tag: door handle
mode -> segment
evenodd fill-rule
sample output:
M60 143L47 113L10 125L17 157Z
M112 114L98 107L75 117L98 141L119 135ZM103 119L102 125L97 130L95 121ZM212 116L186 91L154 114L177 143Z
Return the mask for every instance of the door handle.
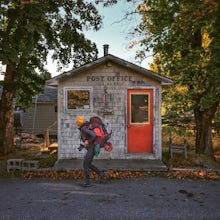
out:
M127 124L127 128L130 128L132 126L128 125Z

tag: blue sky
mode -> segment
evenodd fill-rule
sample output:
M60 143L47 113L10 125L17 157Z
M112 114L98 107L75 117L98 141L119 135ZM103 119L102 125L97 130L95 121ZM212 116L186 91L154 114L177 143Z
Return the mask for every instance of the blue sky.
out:
M122 4L121 2L116 5L106 8L104 8L101 6L98 7L101 15L104 16L103 24L103 28L97 32L91 32L93 31L88 32L87 36L92 40L95 41L98 47L99 51L99 56L103 56L103 52L102 47L105 44L109 44L109 53L122 58L133 59L135 54L134 50L128 49L129 43L128 37L128 33L137 22L138 18L133 16L133 19L131 23L127 20L123 20L126 10L132 9L133 11L134 6L130 3L126 3L126 1L125 0Z
M146 59L140 64L135 61L135 55L137 48L132 49L128 49L131 40L128 34L131 29L137 24L140 18L137 16L132 16L130 21L126 20L127 19L123 20L126 10L131 9L135 7L132 3L128 3L124 0L120 0L119 3L110 7L104 8L100 5L98 6L99 12L104 18L103 23L103 27L97 32L89 31L84 34L88 37L87 38L96 43L98 48L99 52L98 58L103 56L103 45L108 43L109 47L109 53L113 55L133 63L140 65L148 69L148 64L152 58L150 57ZM52 77L61 73L57 72L56 64L49 61L47 67L48 71L52 73ZM69 67L62 69L62 72L71 69L71 64Z
M133 29L135 25L137 25L140 19L138 15L130 17L130 20L125 19L123 20L125 14L129 9L132 10L136 7L132 2L128 3L124 0L120 0L117 4L110 7L103 8L101 4L98 7L99 12L104 18L103 23L103 27L97 32L91 31L87 31L85 34L87 38L96 43L99 53L98 57L103 57L103 45L108 43L109 47L109 53L113 55L123 59L141 66L148 69L148 63L152 61L152 57L147 58L140 64L135 61L135 55L138 48L128 49L131 40L129 36L129 31ZM61 72L57 72L57 67L56 63L53 63L49 57L48 59L48 63L46 66L47 70L51 73L53 77L59 74L72 68L71 63L67 68L63 68ZM0 80L3 78L0 74Z

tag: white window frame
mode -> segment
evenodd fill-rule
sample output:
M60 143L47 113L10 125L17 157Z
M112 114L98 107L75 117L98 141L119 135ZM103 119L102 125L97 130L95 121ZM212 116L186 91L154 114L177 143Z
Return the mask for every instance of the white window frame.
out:
M77 112L92 112L93 110L93 87L76 87L72 86L74 87L64 87L64 108L66 113ZM69 90L80 91L89 91L89 106L85 106L87 105L80 107L82 108L69 108L68 105L68 91L71 91Z

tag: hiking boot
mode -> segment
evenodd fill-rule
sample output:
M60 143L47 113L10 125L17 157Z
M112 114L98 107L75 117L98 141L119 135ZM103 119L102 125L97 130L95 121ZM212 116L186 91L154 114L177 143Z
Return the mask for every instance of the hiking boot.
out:
M100 183L104 183L105 181L105 175L104 171L101 171L99 175L99 181Z

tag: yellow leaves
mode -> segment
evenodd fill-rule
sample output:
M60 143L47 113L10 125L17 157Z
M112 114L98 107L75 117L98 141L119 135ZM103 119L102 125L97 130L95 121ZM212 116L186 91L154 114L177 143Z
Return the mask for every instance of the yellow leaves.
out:
M149 10L150 8L146 5L142 3L143 4L138 5L135 10L141 12L139 13L143 13Z
M208 48L211 42L211 40L208 33L204 33L202 36L202 47L206 49Z
M177 86L176 88L176 92L180 93L181 94L185 94L186 93L188 89L187 86Z
M163 106L162 105L161 114L162 115L164 116L165 115L167 111L165 107Z

